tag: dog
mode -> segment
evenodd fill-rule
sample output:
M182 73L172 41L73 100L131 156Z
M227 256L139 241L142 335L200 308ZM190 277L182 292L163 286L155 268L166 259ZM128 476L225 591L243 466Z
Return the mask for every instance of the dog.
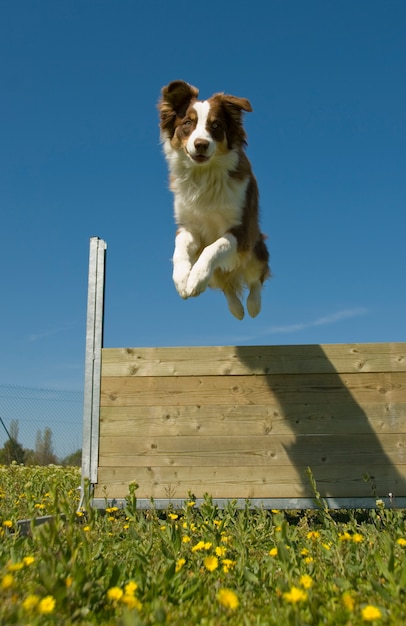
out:
M246 133L243 127L243 112L253 111L248 99L217 93L206 100L198 100L199 89L183 81L176 80L163 87L158 105L160 117L160 136L170 175L170 188L174 195L174 214L177 227L173 260L173 280L180 296L185 299L200 295L207 287L223 290L230 312L240 321L244 316L244 308L241 299L245 289L249 290L246 304L249 315L254 318L261 311L261 292L264 281L270 277L269 253L259 226L259 196L257 183L249 161L244 151L247 141Z

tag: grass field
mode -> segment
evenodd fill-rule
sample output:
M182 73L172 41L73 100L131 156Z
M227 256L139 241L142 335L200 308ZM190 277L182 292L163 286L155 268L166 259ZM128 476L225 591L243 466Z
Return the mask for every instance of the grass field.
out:
M14 465L0 468L0 621L2 625L94 625L146 626L155 624L220 626L311 625L406 624L406 528L404 511L386 509L379 501L373 511L333 512L324 511L293 512L237 510L232 503L224 510L219 510L208 497L198 510L191 497L182 510L137 511L136 486L132 486L125 511L109 508L103 513L86 506L78 513L80 476L79 469L55 467L26 467ZM50 514L55 516L52 522L34 527L27 537L18 533L18 520Z

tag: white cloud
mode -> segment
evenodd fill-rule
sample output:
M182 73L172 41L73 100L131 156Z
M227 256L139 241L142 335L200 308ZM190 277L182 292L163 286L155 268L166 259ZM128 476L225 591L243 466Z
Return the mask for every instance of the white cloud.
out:
M265 330L270 334L274 334L292 332L297 332L309 328L324 325L330 325L338 322L342 320L360 316L367 314L367 309L363 308L357 308L353 309L345 309L327 316L324 316L308 322L304 322L283 326L272 326Z
M65 332L72 329L71 328L75 325L71 324L67 324L67 325L41 332L33 333L28 336L28 342L35 342L55 335L61 333Z
M367 314L368 310L365 308L360 307L353 309L346 309L330 315L318 319L314 321L312 325L315 326L330 324L346 319L350 318L357 317Z
M279 334L294 333L302 331L307 329L325 325L331 325L339 322L343 320L361 316L368 314L368 309L361 307L341 310L326 316L323 316L307 322L298 322L293 324L283 325L277 325L263 328L261 332L256 335L248 336L240 336L235 342L252 341L268 335Z

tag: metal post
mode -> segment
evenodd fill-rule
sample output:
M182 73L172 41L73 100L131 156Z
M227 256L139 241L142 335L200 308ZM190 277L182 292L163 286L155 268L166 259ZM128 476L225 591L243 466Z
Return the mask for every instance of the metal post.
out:
M84 495L84 482L87 478L91 484L97 483L98 467L99 432L100 387L101 371L101 353L103 345L103 323L105 270L106 242L94 236L90 241L87 316L86 343L85 370L84 397L83 434L82 461L82 499Z

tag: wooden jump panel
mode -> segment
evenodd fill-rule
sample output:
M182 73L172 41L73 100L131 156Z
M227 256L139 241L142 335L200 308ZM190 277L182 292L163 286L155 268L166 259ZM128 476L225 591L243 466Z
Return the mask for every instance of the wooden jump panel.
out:
M186 499L191 492L198 499L207 493L216 498L234 499L313 498L306 471L310 466L322 496L330 498L384 497L391 493L400 498L406 497L406 343L385 343L381 344L178 348L102 349L98 477L93 497L113 499L126 497L130 481L138 483L137 497L148 499Z

